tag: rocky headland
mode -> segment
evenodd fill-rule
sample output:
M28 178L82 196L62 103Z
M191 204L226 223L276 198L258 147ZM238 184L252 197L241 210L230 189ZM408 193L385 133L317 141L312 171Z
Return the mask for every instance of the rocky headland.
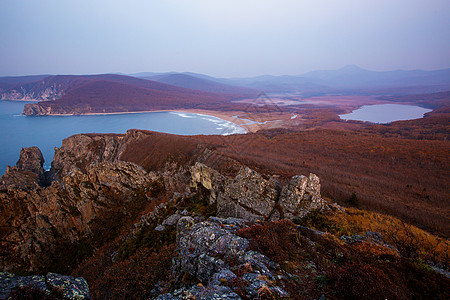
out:
M64 139L61 149L57 147L50 171L44 171L42 155L37 147L23 148L17 165L9 168L0 179L0 264L1 272L0 285L24 280L11 274L47 274L36 279L44 291L50 291L48 279L54 272L71 275L83 288L85 282L74 278L84 276L91 289L84 296L105 299L115 298L200 299L263 299L344 298L356 295L394 297L412 289L416 279L430 278L436 283L430 295L445 295L449 280L445 276L418 270L414 276L403 270L410 262L403 260L404 252L378 232L367 231L357 236L330 220L350 215L346 210L321 196L319 178L313 174L301 175L285 178L257 171L236 160L218 153L213 146L184 137L130 129L126 134L80 134ZM366 288L372 284L380 287L362 291L348 287L359 276L367 276L360 285ZM399 276L406 281L402 286L387 287L383 284ZM446 266L434 265L443 272ZM333 235L329 232L339 232L348 234Z

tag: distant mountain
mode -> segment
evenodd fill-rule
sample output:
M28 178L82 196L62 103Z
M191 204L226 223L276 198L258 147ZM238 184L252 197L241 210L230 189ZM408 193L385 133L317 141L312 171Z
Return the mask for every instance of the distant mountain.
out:
M271 93L300 93L307 96L317 94L335 93L350 94L403 94L424 93L446 91L450 89L450 69L446 69L434 71L426 71L420 70L406 71L402 70L381 72L366 70L354 65L349 65L336 70L323 70L310 72L300 75L293 75L275 76L267 75L248 78L238 78L220 79L220 81L230 84L244 86L265 91Z
M197 76L200 74L186 73L180 73L176 74L170 74L158 75L147 77L142 77L140 78L152 80L180 87L203 91L210 92L232 94L242 94L257 95L258 91L250 88L244 87L234 86L225 84L215 81L207 79L205 78L211 78L208 76Z
M446 69L434 71L415 70L409 71L402 70L390 71L385 71L381 72L365 70L355 65L349 65L337 70L315 71L303 74L302 77L304 77L320 81L323 84L334 87L347 88L365 88L388 87L427 86L448 89L450 86L450 69Z
M156 73L148 72L133 74L135 76L127 76L115 74L85 75L76 76L72 75L46 75L15 77L0 77L0 99L49 101L59 99L72 90L85 84L100 80L124 84L161 91L168 91L185 94L200 92L235 95L250 97L261 91L274 94L294 93L307 97L328 94L367 95L395 95L420 94L446 91L450 90L450 69L432 71L416 70L409 71L401 70L381 72L366 70L354 65L349 65L339 69L315 71L296 76L289 75L281 76L266 75L246 78L216 78L206 75L195 73Z
M42 93L38 93L38 86L44 91L50 90L52 94L45 94L50 101L42 101L38 103L25 105L24 114L31 115L70 114L102 113L140 111L184 108L202 108L230 102L244 96L239 94L227 94L213 93L183 88L158 82L127 76L108 74L102 75L76 76L56 76L48 77L37 83L32 83L32 88L27 90L25 96L38 95L42 99Z
M7 88L0 92L0 99L5 100L26 100L49 101L56 100L64 96L67 92L86 84L96 81L106 81L126 84L138 87L147 88L162 91L167 91L183 93L195 93L195 91L186 91L186 89L157 82L128 76L113 74L101 74L99 75L74 75L38 76L31 78L27 77L10 79L11 78L0 78L0 84L4 83Z

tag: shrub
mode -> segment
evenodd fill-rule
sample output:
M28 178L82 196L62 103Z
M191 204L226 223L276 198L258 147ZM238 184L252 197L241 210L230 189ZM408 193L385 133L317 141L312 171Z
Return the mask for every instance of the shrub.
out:
M348 204L354 207L359 207L359 198L355 195L357 194L353 193L352 194L347 201Z

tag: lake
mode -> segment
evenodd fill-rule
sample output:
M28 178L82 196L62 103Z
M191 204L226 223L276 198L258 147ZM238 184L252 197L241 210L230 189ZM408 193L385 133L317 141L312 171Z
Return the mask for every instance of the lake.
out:
M371 105L363 106L360 108L351 112L350 114L339 115L340 118L346 120L351 120L366 121L374 123L389 123L394 121L415 119L422 118L425 113L432 111L433 110L411 105L392 104L382 104L378 105Z
M220 134L224 135L238 133L245 133L245 130L233 123L211 116L190 113L174 112L159 112L128 114L98 115L68 116L25 116L21 115L25 102L0 100L0 107L0 154L0 176L5 172L7 165L16 165L22 147L38 146L41 150L45 159L44 169L49 169L54 155L54 147L61 147L62 140L74 134L83 133L124 133L129 129L142 129L182 135L213 134Z

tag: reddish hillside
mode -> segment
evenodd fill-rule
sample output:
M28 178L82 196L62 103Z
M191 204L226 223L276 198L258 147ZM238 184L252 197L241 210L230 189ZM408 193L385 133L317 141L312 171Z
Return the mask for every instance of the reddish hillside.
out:
M202 136L184 137L159 133L144 132L146 137L136 142L130 142L120 159L136 163L148 170L154 170L174 158L181 165L194 158L206 147L216 151L222 155L212 155L210 164L226 173L233 171L233 167L224 162L220 161L220 157L230 157L263 173L280 175L278 179L282 181L296 174L314 173L320 176L323 194L340 204L348 205L350 197L354 192L362 208L387 213L401 218L411 223L439 234L448 238L450 231L448 187L450 183L450 159L448 155L450 148L449 141L424 140L384 137L377 133L328 130L317 130L298 132L283 130L271 130L252 134L224 136Z
M62 96L53 101L46 101L35 104L25 105L24 114L29 115L68 114L101 113L138 111L185 108L204 108L209 107L213 104L228 103L241 96L237 94L219 94L187 89L153 81L118 75L108 74L104 75L80 76L55 76L42 81L40 85L52 83L53 87L57 81Z
M448 141L415 140L400 138L387 138L375 133L325 130L318 130L302 132L294 132L283 130L274 130L253 134L222 137L213 136L197 137L204 142L213 143L219 152L236 159L252 167L268 173L277 173L284 177L312 172L320 176L324 194L344 205L353 192L358 197L363 208L384 212L407 220L421 227L448 236L450 235L449 202L448 187L450 183L449 160L450 145Z
M54 101L46 101L35 104L27 104L23 110L25 115L70 114L99 113L124 112L141 111L184 108L197 108L210 104L219 104L222 102L229 102L234 98L239 96L208 93L184 89L163 84L143 80L139 82L142 86L121 83L113 81L90 81L68 91L64 96ZM146 85L152 87L142 87Z

